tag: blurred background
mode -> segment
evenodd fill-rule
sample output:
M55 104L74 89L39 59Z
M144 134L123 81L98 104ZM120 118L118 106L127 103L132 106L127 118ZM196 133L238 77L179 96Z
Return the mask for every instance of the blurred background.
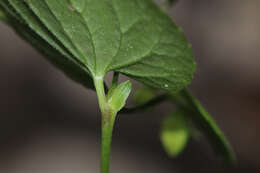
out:
M169 159L160 144L159 137L160 120L171 106L166 104L160 105L153 112L141 113L133 115L121 115L117 121L113 140L111 169L113 173L142 173L146 172L155 173L192 173L245 172L256 173L260 172L260 138L258 133L260 129L260 83L259 79L260 69L259 47L260 43L260 0L254 0L217 0L213 1L205 0L180 0L169 12L176 23L182 27L193 47L198 67L194 81L190 87L193 92L214 117L234 148L238 158L237 168L232 168L223 164L215 155L204 139L190 141L188 147L178 159ZM95 93L73 82L52 66L32 48L18 37L11 29L1 23L0 28L0 142L0 173L95 173L99 171L100 117Z

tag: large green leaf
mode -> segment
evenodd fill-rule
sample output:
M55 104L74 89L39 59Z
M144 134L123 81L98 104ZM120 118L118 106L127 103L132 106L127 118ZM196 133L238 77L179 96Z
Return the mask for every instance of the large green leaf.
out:
M65 58L72 63L87 72L93 77L104 77L108 71L118 71L135 79L153 87L169 90L172 92L177 92L191 82L195 68L195 64L193 60L192 50L187 41L183 33L159 7L155 3L150 0L25 0L0 0L1 4L8 7L9 13L18 20L28 25L32 31L24 30L21 32L34 32L40 39L45 41Z
M67 59L68 55L67 53L67 57L59 52L55 47L50 44L36 33L29 27L24 23L22 18L18 15L13 12L15 12L12 8L8 2L0 1L0 6L7 19L6 23L13 27L16 32L24 39L30 43L32 45L39 51L44 55L46 56L49 61L60 69L68 76L75 81L80 83L84 85L85 87L89 88L94 89L93 83L91 78L88 74L86 70L87 69L82 68L82 65L77 64L72 58L72 60L68 58Z
M208 140L215 149L217 153L218 154L223 157L226 161L230 163L234 163L235 161L235 157L232 148L224 135L218 126L212 118L211 116L199 102L198 100L191 95L187 89L186 89L176 94L172 94L172 97L176 103L184 109L187 110L190 115L189 117L191 118L194 123L201 131L207 138Z
M190 136L190 130L188 121L186 115L187 114L185 110L181 109L177 109L176 111L168 116L163 120L161 129L160 138L165 150L168 154L169 156L174 157L178 156L184 149L187 144L188 140Z

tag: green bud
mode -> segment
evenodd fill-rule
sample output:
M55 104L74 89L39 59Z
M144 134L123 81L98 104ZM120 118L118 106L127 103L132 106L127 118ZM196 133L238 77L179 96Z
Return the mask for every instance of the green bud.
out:
M170 157L175 157L179 155L184 149L185 148L190 136L190 133L189 124L186 117L186 112L180 109L177 109L176 111L165 118L162 123L160 138L164 148Z
M113 110L117 112L123 108L129 95L131 91L131 85L130 81L125 81L127 82L124 82L119 85L114 89L113 90L110 94L109 98L108 99L108 103Z

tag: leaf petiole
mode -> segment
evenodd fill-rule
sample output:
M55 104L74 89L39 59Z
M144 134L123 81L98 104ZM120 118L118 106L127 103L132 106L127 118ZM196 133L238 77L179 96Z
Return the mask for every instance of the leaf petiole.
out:
M110 97L114 89L117 87L119 75L119 72L114 72L113 77L112 84L108 91L108 95L107 93L109 99L109 97Z
M120 111L118 112L124 114L129 114L137 112L144 111L148 108L154 106L167 100L168 100L169 96L168 98L168 94L165 94L161 95L152 99L149 101L141 105L135 107L129 108L124 108Z
M114 86L117 86L119 77L119 72L114 72L112 84L112 88Z
M233 166L236 162L236 158L235 155L231 146L224 135L221 130L218 126L215 121L211 116L199 102L196 98L192 96L190 92L186 89L184 89L184 90L177 94L172 97L172 101L176 103L178 106L187 111L189 111L187 112L193 116L189 116L196 127L197 126L200 130L207 138L209 142L215 148L216 152L222 156L225 160L226 162L232 164Z

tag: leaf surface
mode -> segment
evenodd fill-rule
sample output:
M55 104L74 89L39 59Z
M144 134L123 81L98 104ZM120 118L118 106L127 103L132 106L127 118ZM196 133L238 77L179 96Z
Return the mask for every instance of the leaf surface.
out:
M51 40L52 38L44 27L37 31L37 33L32 29L33 23L30 24L30 26L26 25L23 18L17 14L16 14L10 3L6 1L0 1L0 6L3 10L3 12L6 16L8 20L7 23L14 28L14 29L23 39L27 41L33 46L40 52L47 57L48 61L60 69L69 77L75 81L80 83L88 88L94 89L93 83L91 78L88 74L87 69L85 69L70 57L70 55L66 52L60 53L62 52L58 51L64 48L53 40ZM38 23L37 19L33 22ZM15 4L19 1L14 1ZM51 41L54 44L50 44ZM22 5L18 3L17 5Z
M117 71L137 80L153 87L177 92L191 82L195 68L195 64L193 60L192 50L187 41L182 30L178 28L166 14L155 3L150 0L47 0L0 0L2 4L8 7L9 13L18 20L23 22L43 40L57 50L61 55L86 72L93 77L104 77L108 71Z

